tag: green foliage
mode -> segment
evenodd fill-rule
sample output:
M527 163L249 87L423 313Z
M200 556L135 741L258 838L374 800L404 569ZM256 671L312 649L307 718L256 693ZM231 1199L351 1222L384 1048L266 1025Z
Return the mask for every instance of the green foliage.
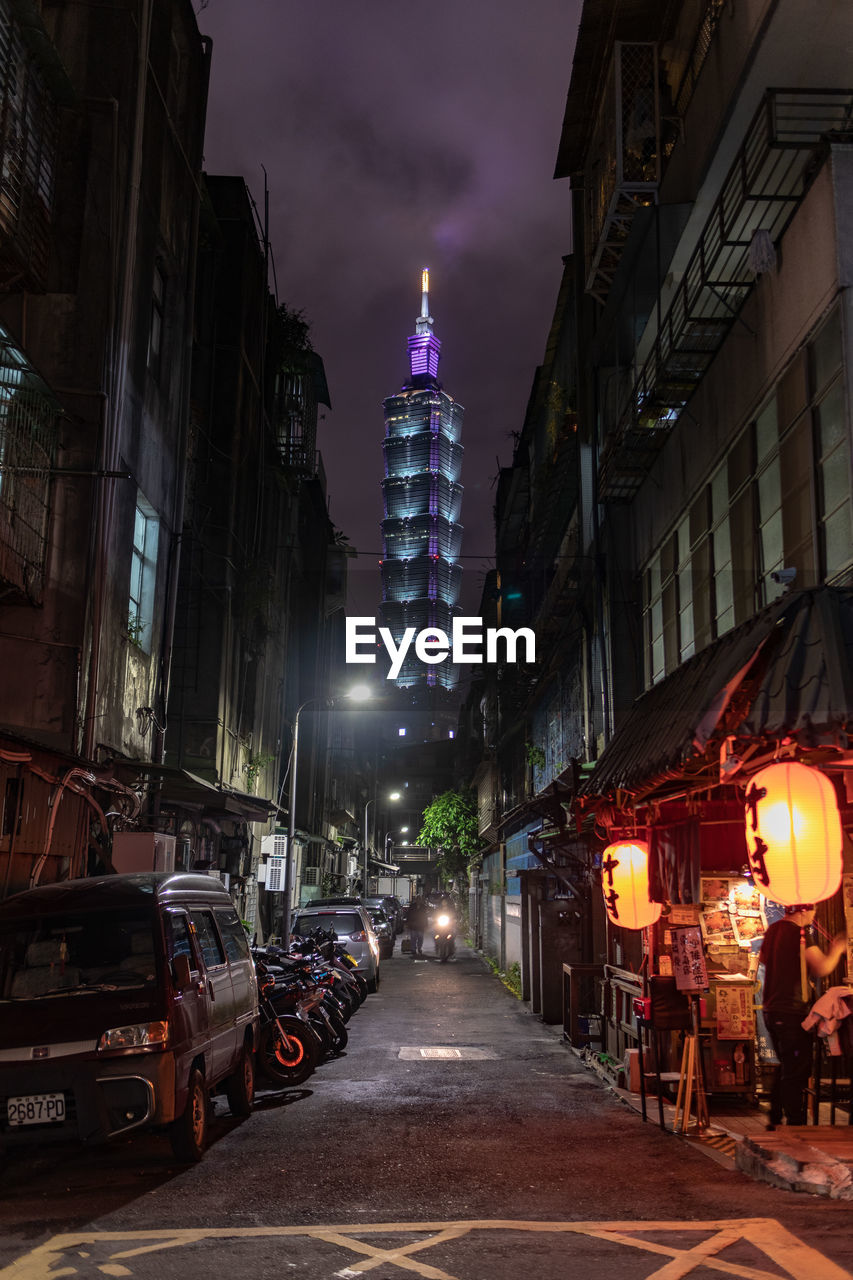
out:
M438 868L444 879L460 880L467 884L469 865L478 858L483 846L478 830L478 819L476 803L472 792L449 790L434 799L424 812L422 827L418 837L418 843L438 850Z
M483 959L491 970L517 999L521 999L521 975L520 966L516 961L508 967L506 971L501 970L497 961L487 955L483 955Z
M534 744L527 742L524 749L527 764L536 768L544 768L546 761L546 754L543 748Z
M130 612L127 623L127 634L132 643L138 646L142 640L145 629L145 624L136 613Z
M303 310L290 310L286 304L281 304L278 309L277 316L280 342L285 351L313 351L310 336L310 323L306 320Z
M265 755L257 755L251 756L243 766L243 770L247 776L246 790L248 794L253 794L255 785L259 774L266 766L275 760L275 754L269 754Z

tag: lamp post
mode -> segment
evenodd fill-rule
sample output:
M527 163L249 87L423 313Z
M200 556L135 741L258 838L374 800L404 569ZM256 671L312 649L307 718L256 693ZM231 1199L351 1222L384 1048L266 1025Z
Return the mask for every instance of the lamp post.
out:
M363 863L363 887L362 892L363 896L367 896L368 892L368 811L369 805L375 802L376 796L366 801L364 808L363 830L364 840ZM394 791L388 795L387 799L391 801L396 801L401 798L399 791Z
M282 923L282 940L285 947L289 946L290 932L292 886L293 876L293 848L295 840L295 829L299 718L305 707L318 701L324 701L327 709L332 709L338 700L313 697L306 700L298 706L294 717L291 754L287 845L286 850L284 884L283 889L284 905ZM355 687L342 697L354 701L365 701L371 697L371 691L367 686L361 685Z

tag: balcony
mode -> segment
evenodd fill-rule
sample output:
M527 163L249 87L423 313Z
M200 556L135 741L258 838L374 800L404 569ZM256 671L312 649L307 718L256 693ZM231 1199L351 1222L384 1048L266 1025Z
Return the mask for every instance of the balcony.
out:
M5 591L7 600L40 602L42 596L47 539L51 473L54 463L57 440L56 422L61 408L48 388L0 325L0 593Z
M56 103L48 86L43 66L45 53L37 60L24 37L24 31L5 5L0 14L0 284L7 289L16 284L38 291L46 288L58 131ZM27 35L33 40L40 26L32 23Z
M660 121L656 44L616 42L589 150L585 236L586 252L586 290L604 304L608 296L636 211L655 201L660 177Z
M808 187L822 141L829 133L845 133L851 128L853 90L774 90L768 90L751 124L660 325L653 346L634 383L628 405L604 444L599 469L600 497L614 501L631 501L737 318L756 278L750 263L750 248L757 233L766 233L775 244L781 239Z

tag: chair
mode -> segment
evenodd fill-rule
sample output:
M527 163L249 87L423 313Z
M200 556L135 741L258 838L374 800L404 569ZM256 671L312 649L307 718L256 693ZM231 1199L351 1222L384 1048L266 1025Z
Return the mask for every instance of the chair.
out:
M649 1028L658 1105L660 1127L665 1128L663 1108L662 1085L666 1083L679 1083L681 1072L660 1072L660 1046L658 1037L660 1032L676 1030L692 1032L692 1018L689 998L676 987L675 977L653 974L649 980L649 996L635 1001L634 1007L637 1018L639 1034L638 1039L641 1099L641 1111L643 1119L647 1120L645 1074L643 1058L643 1027Z

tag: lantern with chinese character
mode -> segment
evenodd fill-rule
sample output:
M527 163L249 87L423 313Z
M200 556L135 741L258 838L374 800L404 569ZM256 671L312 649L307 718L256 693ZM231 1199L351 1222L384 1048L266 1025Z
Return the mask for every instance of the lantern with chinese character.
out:
M613 923L627 929L641 929L655 923L661 915L662 904L649 902L649 848L647 843L642 841L623 841L609 845L605 850L602 862L602 884L607 915Z
M834 787L822 771L794 762L780 762L767 766L752 777L746 795L746 839L751 870L756 886L767 896L785 905L815 903L834 895L842 881L842 831Z

